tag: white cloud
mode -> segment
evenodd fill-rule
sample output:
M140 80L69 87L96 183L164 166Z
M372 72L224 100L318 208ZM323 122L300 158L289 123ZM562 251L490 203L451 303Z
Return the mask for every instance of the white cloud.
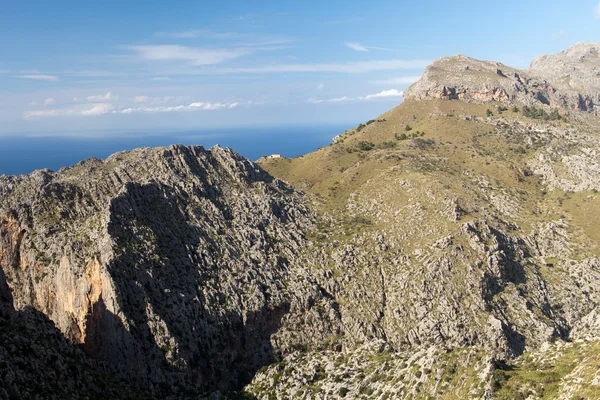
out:
M364 52L368 52L369 50L365 47L358 43L351 42L347 42L343 44L349 48L354 50Z
M40 74L30 74L28 75L21 75L17 76L18 78L27 79L37 80L52 81L58 81L59 79L57 76Z
M48 98L44 100L44 105L47 106L56 104L56 100L53 98Z
M395 89L388 89L375 94L370 94L365 96L351 97L346 96L337 98L327 99L321 99L311 98L307 101L312 104L324 104L322 103L331 104L348 102L363 101L367 101L375 99L386 98L390 98L401 97L404 93Z
M158 113L177 112L201 110L208 110L231 109L235 108L240 105L238 102L228 103L223 103L219 102L215 103L205 102L194 102L188 105L167 106L149 107L132 107L117 111L115 113L125 114L140 113Z
M48 117L75 116L92 116L106 114L113 110L113 106L110 104L104 104L88 105L90 104L83 106L45 110L37 110L24 113L23 117L24 119Z
M112 96L111 92L108 92L104 95L98 95L88 96L87 99L88 101L95 102L101 102L108 101L115 98L116 97Z
M79 101L78 97L74 97L73 100L73 102L78 102Z
M317 85L316 89L319 90L321 90L326 86L322 83L321 83Z
M382 47L368 46L361 45L360 43L352 42L347 42L343 44L349 48L358 51L364 52L368 52L371 50L392 51L394 51L394 49L386 48Z
M148 101L149 99L149 97L147 96L137 96L132 99L132 101L135 103L143 103Z
M205 110L233 109L239 106L239 102L194 102L186 105L146 107L132 107L117 109L111 104L107 103L95 104L90 104L65 108L46 110L40 110L30 111L23 114L24 119L51 117L76 117L95 116L109 114L157 113L178 112Z
M112 110L112 105L110 104L102 103L104 104L99 104L95 105L91 108L82 110L79 115L86 116L90 116L106 114Z
M308 102L312 104L332 103L336 103L349 102L354 100L357 98L352 98L344 96L344 97L328 99L318 99L312 98L308 99Z
M596 18L600 19L600 2L597 6L595 12L596 10Z
M128 49L132 50L141 58L145 60L156 61L185 61L197 66L204 65L212 65L235 59L253 53L250 49L245 48L223 49L210 49L198 48L176 45L142 45L140 46L129 46Z
M411 84L419 80L421 76L408 76L396 77L384 80L377 80L371 81L371 83L378 84L392 85L403 84Z
M360 73L378 71L405 69L423 69L432 62L425 60L372 60L374 61L356 62L341 64L291 64L269 65L257 67L245 68L225 68L214 70L197 71L197 73L274 73L281 72L285 73L298 72L325 72L348 73Z
M359 99L363 100L367 100L379 98L390 97L401 97L404 93L395 89L390 89L388 90L384 90L376 94L371 94L363 97L359 97Z
M142 103L153 105L163 105L168 103L179 102L183 102L191 98L188 96L170 96L152 97L143 95L139 95L129 99L132 102L137 104Z

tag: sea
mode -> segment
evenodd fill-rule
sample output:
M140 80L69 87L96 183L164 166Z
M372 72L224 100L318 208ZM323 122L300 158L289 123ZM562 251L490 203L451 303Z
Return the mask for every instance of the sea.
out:
M167 146L172 144L199 145L209 148L217 144L223 147L229 147L244 156L252 160L271 154L280 154L286 157L293 157L311 152L329 144L334 136L351 128L354 124L338 125L301 126L275 126L256 128L224 128L200 130L170 131L125 131L119 132L111 131L64 135L54 134L40 136L18 135L0 135L0 174L12 175L27 174L37 169L49 169L55 171L91 157L103 159L116 152L143 147Z

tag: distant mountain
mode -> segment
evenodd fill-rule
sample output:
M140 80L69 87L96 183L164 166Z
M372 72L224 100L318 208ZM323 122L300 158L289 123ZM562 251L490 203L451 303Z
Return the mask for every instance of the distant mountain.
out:
M337 136L332 145L297 158L267 157L254 164L229 149L175 146L118 153L105 160L90 159L56 172L44 170L25 176L0 178L0 293L7 316L37 315L35 322L16 323L10 332L0 331L0 354L10 354L9 363L0 361L0 383L7 396L34 396L38 393L24 383L38 372L33 365L36 354L5 338L25 328L23 343L36 332L49 332L39 345L48 351L46 362L90 372L74 376L69 392L83 397L208 398L309 399L344 398L385 399L442 398L449 399L600 398L600 378L596 356L600 346L600 144L598 45L581 43L562 53L537 58L527 71L461 56L435 60L397 108ZM40 390L56 390L52 374L39 374Z
M405 92L405 99L459 99L467 102L482 103L493 101L537 107L548 107L589 112L600 116L600 91L598 81L600 77L600 43L580 42L567 50L551 56L545 55L535 59L528 70L518 70L496 62L476 60L462 55L442 58L427 67L422 78Z

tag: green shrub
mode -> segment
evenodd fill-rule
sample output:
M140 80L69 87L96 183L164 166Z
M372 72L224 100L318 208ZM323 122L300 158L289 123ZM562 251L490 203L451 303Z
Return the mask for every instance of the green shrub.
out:
M357 143L356 147L361 151L369 151L375 147L375 146L372 142L366 141L361 141Z
M560 120L564 118L560 114L557 109L553 109L549 114L544 110L533 107L523 106L523 115L530 118L535 119L539 119L547 121L552 120Z
M397 142L392 140L393 141L387 141L383 142L378 145L379 148L384 149L394 148L397 144Z
M349 391L350 390L345 387L339 388L338 395L343 398L346 397L346 396Z
M411 126L407 124L405 127L405 131L411 131L412 129L412 127Z

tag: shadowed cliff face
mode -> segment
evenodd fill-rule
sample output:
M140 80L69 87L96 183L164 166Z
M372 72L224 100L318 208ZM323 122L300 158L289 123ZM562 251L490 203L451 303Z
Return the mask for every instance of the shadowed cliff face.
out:
M13 298L3 270L6 258L0 258L0 399L31 398L39 395L44 398L55 398L140 399L145 390L114 375L114 369L107 365L88 358L81 349L69 342L46 315L30 307L16 311L13 306Z
M312 216L296 192L230 150L176 146L116 154L104 162L91 159L59 172L39 172L28 176L0 178L2 227L0 254L17 308L32 306L48 315L72 343L80 343L90 356L106 361L155 392L172 387L196 387L202 390L238 388L251 379L255 370L277 359L283 352L308 343L321 343L339 329L334 304L322 294L322 290L291 263L304 245L304 232L312 227ZM300 330L315 315L326 323L309 326L310 335L295 338L288 332ZM317 303L319 312L330 310L325 317L310 309Z

